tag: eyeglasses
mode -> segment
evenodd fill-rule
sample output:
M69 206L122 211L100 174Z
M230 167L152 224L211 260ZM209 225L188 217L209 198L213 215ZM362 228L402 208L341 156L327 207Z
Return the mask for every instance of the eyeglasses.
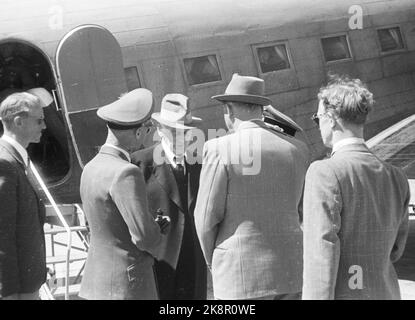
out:
M320 117L325 116L327 116L327 113L319 114L316 113L312 115L311 120L314 121L317 126L321 125L320 124Z

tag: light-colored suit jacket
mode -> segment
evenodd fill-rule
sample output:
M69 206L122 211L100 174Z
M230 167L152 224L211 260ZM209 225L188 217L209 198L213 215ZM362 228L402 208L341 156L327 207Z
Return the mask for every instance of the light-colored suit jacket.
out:
M149 212L143 176L139 168L128 162L122 152L104 145L96 156L85 166L81 178L80 190L83 207L91 230L91 241L80 291L80 296L87 299L112 300L145 300L158 298L152 266L157 255L162 238L159 226Z
M400 294L397 276L392 263L398 260L403 252L408 232L408 203L410 195L407 179L401 170L381 161L362 144L343 146L329 159L314 162L307 172L304 196L304 273L303 299L400 299Z
M302 283L302 234L299 221L299 211L305 175L309 160L309 153L305 144L289 136L272 130L260 120L242 122L236 132L229 135L208 141L205 145L203 163L195 212L196 229L206 261L212 272L214 295L220 299L248 299L277 294L300 292Z

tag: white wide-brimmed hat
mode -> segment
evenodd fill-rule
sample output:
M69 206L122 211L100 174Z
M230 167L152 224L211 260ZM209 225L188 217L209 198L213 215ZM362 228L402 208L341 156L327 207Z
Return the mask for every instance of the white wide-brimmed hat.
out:
M175 93L165 95L163 99L161 104L161 108L160 112L154 113L152 115L152 119L163 125L171 127L178 129L190 129L195 128L197 124L202 122L202 119L191 115L191 111L189 107L189 99L186 95Z

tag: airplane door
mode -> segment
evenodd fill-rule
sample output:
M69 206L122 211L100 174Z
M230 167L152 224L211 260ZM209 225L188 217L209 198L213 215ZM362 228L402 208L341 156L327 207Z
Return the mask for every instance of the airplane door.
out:
M115 101L123 93L128 91L123 68L121 48L112 34L105 28L95 25L84 25L76 28L69 32L59 43L56 54L56 63L65 116L73 142L75 151L81 168L96 155L100 147L105 141L107 132L105 122L96 115L96 111L99 107Z

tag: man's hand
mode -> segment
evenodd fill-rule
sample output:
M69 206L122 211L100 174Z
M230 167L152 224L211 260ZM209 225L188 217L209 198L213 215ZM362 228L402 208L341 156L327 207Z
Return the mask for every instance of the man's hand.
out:
M170 229L170 217L161 215L157 215L157 217L155 220L158 224L160 228L162 234L165 235L169 233Z

